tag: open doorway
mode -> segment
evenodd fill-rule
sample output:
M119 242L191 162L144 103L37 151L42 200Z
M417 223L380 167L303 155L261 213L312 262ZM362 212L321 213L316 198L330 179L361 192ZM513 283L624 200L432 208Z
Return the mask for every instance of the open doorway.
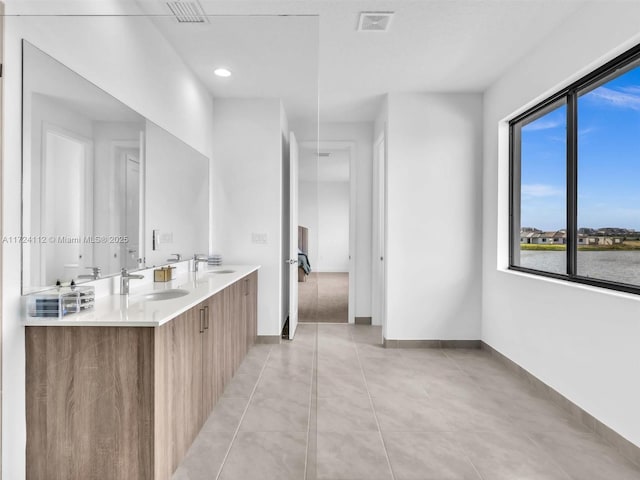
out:
M298 278L299 322L338 323L348 323L350 318L351 304L350 286L351 260L351 148L347 145L322 145L319 151L314 144L313 148L300 148L299 194L299 274Z

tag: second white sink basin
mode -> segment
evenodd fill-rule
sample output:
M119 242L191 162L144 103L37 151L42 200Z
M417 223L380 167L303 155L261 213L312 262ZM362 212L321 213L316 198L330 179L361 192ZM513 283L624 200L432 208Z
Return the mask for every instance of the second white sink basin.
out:
M225 270L214 270L209 272L209 273L220 274L226 274L235 273L235 270L223 269Z
M169 289L167 290L163 290L141 295L140 296L141 299L149 301L157 301L162 300L173 299L181 297L189 294L189 290L179 289Z

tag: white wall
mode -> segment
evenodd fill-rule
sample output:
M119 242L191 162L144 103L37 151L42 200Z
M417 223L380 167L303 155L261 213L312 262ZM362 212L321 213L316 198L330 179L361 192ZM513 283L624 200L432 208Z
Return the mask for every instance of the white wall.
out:
M483 310L482 339L635 444L640 446L640 385L638 381L640 322L640 297L505 271L508 264L508 131L501 121L574 80L640 41L637 20L640 16L640 3L604 2L583 7L565 24L519 64L508 72L486 92L484 117L483 242Z
M301 181L299 184L299 225L308 228L308 234L307 245L308 249L307 253L312 270L315 271L318 264L318 215L318 181Z
M20 176L21 38L26 39L144 115L210 157L210 138L212 126L212 102L210 96L148 20L142 17L18 17L6 16L5 20L4 81L4 130L2 191L3 199L3 235L20 235ZM20 317L20 249L18 244L4 244L2 268L3 282L3 355L2 462L3 478L16 480L25 479L25 367L24 330Z
M335 178L334 166L330 167L323 173L322 159L318 159L317 155L306 148L300 158L301 167L301 176L299 180L298 199L299 208L298 223L309 229L308 248L307 252L313 272L349 272L349 224L351 201L350 183L346 181L321 180L329 177L333 173ZM349 169L349 156L344 153L338 157L340 162L345 162L345 168Z
M281 262L282 244L282 137L280 101L275 99L216 99L214 106L213 144L215 209L214 214L214 251L221 254L225 263L243 263L260 264L258 294L258 335L280 335L282 272ZM266 244L252 243L253 233L266 236Z
M482 97L478 94L390 94L388 100L387 226L387 312L386 339L480 339L481 284L481 185L481 125Z
M319 127L320 142L354 142L355 148L351 150L355 157L350 160L354 163L351 170L356 179L355 204L355 232L351 232L355 237L355 250L352 254L352 260L355 264L355 278L349 280L354 282L355 306L354 315L358 317L371 317L371 206L372 168L373 122L336 122L334 123L321 123ZM296 125L291 127L296 133L300 143L312 139L316 139L318 135L315 125Z
M318 246L319 254L317 266L314 271L321 272L349 272L349 219L350 197L350 182L318 182Z

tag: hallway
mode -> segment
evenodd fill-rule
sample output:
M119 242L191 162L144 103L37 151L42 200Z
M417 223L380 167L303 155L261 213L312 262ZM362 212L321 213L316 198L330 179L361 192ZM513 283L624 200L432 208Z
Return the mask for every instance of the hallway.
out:
M256 479L361 480L441 480L445 479L504 480L525 479L623 480L640 479L640 470L559 407L539 395L481 350L385 349L378 346L381 329L369 326L310 324L300 325L294 342L277 345L258 345L252 348L172 480L251 480Z
M349 293L349 272L311 272L307 277L305 282L298 282L299 300L299 322L304 323L348 323Z

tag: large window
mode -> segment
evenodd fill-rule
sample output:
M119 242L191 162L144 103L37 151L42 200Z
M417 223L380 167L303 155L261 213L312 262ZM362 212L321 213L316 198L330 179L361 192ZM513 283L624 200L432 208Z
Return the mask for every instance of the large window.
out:
M640 293L640 45L515 119L511 123L511 155L510 268L626 291Z

